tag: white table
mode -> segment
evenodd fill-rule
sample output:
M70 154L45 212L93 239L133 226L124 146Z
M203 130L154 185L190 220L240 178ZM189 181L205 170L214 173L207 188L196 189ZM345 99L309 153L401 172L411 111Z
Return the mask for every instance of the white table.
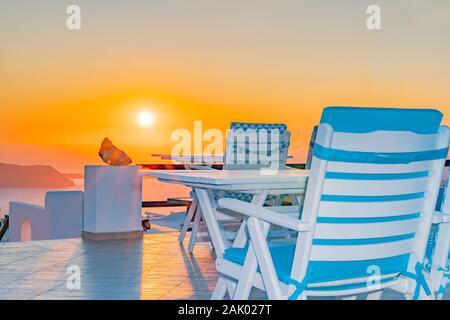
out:
M303 170L289 169L291 170L280 170L275 173L258 170L210 170L205 171L193 170L141 170L140 174L144 176L158 177L159 181L184 185L192 187L197 196L202 213L217 257L222 257L225 250L228 246L223 231L220 227L217 218L224 214L217 210L218 206L212 191L217 190L238 191L253 194L252 203L263 207L268 195L287 194L303 194L306 187L309 171ZM246 221L245 218L232 245L235 247L243 247L247 242L247 237L245 231L245 225Z

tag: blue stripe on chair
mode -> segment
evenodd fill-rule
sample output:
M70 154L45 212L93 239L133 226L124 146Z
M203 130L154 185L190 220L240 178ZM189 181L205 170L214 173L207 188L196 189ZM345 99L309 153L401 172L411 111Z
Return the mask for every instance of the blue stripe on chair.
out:
M435 210L440 211L441 211L443 202L444 200L444 196L446 187L442 186L441 186L438 193L438 196L435 208Z
M405 164L413 162L443 159L447 158L448 148L414 152L391 153L373 152L362 152L336 149L325 147L316 143L314 149L314 156L322 160L338 162L361 163L384 164Z
M331 172L326 172L325 178L328 179L354 180L393 180L412 179L426 177L429 175L429 171L419 171L421 172L401 173L380 174L360 173L353 173Z
M394 236L382 237L375 238L353 239L314 239L313 242L314 245L337 246L361 245L366 245L393 242L404 240L411 239L415 237L415 233L411 233L407 234Z
M430 230L430 232L429 237L427 241L427 245L426 249L425 256L428 260L428 262L431 262L433 260L434 252L436 246L436 242L438 234L439 229L439 225L435 224L432 224Z
M406 271L409 259L409 253L403 255L379 259L352 261L310 261L308 269L309 279L309 283L320 283L341 280L361 278L373 275L367 271L370 266L377 266L380 270L380 276L392 274L397 274ZM277 275L279 280L288 284L291 278L291 270L295 249L295 245L269 247ZM224 258L236 264L243 265L248 249L247 248L229 248L225 250Z
M309 287L307 287L307 290L312 291L339 291L355 289L363 288L368 286L368 282L366 281L364 282L360 282L356 283L339 285L331 286ZM378 283L380 285L394 281L398 278L398 274L396 276L384 279L380 279Z
M378 130L393 131L409 131L421 134L432 134L437 133L443 116L441 112L431 109L406 109L384 108L350 107L336 106L332 106L324 109L322 115L320 123L328 123L332 126L334 131L339 132L362 133L370 132Z
M362 196L340 195L321 195L321 201L336 202L379 202L398 201L409 200L421 198L425 197L425 192L420 192L416 193L396 195L374 196Z
M377 223L397 221L416 219L420 217L421 213L417 213L402 215L382 217L368 217L352 218L330 217L317 217L317 223L340 224L356 224L373 223Z

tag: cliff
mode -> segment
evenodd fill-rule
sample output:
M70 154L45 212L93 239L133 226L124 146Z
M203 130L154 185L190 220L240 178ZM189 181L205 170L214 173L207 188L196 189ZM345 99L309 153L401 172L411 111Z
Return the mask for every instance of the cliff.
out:
M35 165L31 166L25 166L0 163L0 188L56 188L69 187L74 185L73 181L68 178L50 166Z

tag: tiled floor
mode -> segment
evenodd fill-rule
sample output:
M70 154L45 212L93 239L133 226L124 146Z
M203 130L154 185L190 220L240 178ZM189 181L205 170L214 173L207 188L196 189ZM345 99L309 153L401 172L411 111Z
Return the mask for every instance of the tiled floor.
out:
M79 239L42 241L23 243L0 243L0 299L209 299L218 277L214 266L212 253L209 244L203 243L196 246L194 254L190 255L177 241L178 232L163 227L157 232L146 235L142 241L122 241L92 242ZM79 267L81 275L81 289L69 289L67 285L71 266ZM386 299L401 299L400 295L388 291L382 296ZM251 297L258 298L265 296L260 292L254 292ZM445 298L450 298L448 290Z

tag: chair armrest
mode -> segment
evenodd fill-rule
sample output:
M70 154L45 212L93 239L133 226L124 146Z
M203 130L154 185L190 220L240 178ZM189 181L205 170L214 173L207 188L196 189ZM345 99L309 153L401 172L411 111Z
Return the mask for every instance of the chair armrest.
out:
M270 210L275 212L279 214L285 214L300 213L301 207L297 205L291 205L289 206L270 206Z
M435 211L433 217L432 222L433 224L450 223L450 214L441 212L442 211Z
M274 211L266 208L254 205L253 204L235 199L226 198L219 200L219 205L224 208L234 211L238 213L263 220L269 223L273 224L289 229L299 232L307 232L311 230L311 224L301 221L297 219L285 216Z

